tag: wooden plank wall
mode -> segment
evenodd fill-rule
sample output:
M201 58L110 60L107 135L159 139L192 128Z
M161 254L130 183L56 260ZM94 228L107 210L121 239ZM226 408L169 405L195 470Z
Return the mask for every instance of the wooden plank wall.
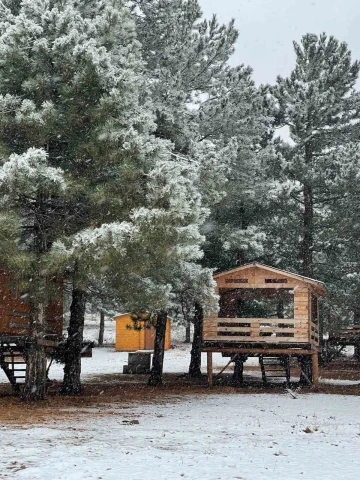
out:
M131 315L125 315L127 316L116 317L116 332L115 347L116 351L136 351L144 348L144 335L145 337L144 329L134 330L134 324L131 318Z
M144 322L138 321L139 329L134 329L134 323L130 314L115 316L116 326L115 351L124 351L151 350L154 348L155 331L155 327L145 328ZM168 317L166 326L165 343L165 350L171 349L171 321Z
M0 272L0 334L7 335L24 335L28 333L30 306L26 301L22 301L16 289L11 287L11 279L9 275L3 272Z
M30 305L27 296L22 294L16 288L12 288L11 277L6 272L0 272L0 335L27 335L29 332L30 310ZM46 333L61 336L63 327L63 300L58 300L50 303L45 309L45 319L47 324ZM61 282L58 287L62 293L62 283Z

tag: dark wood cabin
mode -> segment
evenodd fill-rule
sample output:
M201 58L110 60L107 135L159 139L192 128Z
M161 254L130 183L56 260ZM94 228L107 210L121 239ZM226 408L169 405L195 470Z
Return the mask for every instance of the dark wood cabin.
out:
M26 293L20 291L12 286L11 278L9 274L4 272L0 272L0 337L9 336L27 336L29 332L29 322L30 306L28 297ZM61 337L63 329L63 303L62 298L56 301L53 301L45 308L46 334L52 337ZM62 285L57 287L62 290Z
M222 352L223 354L248 356L271 357L279 356L283 358L292 356L312 358L313 384L317 383L318 373L319 328L318 321L318 297L327 294L323 283L312 279L254 262L213 276L217 284L216 291L220 298L219 309L204 319L202 350L208 352L208 366L209 384L212 385L212 352Z
M20 385L24 382L26 371L25 353L29 342L30 310L28 295L15 287L9 274L2 271L0 274L0 366L9 380L15 392L20 390ZM58 282L53 285L59 290L59 300L53 301L45 308L46 336L41 341L46 347L52 349L56 347L62 335L63 329L63 317L62 282Z

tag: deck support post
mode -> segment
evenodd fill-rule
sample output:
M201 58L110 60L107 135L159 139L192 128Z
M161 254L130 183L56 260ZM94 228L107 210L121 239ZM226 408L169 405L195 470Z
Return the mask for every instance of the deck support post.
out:
M311 356L307 355L303 355L298 357L298 361L300 366L300 375L299 382L301 386L308 386L313 384L312 377L312 360Z
M262 380L264 384L267 384L267 379L264 365L263 360L263 355L259 355L259 360L261 371L262 376Z
M208 384L209 388L212 388L213 386L213 370L212 357L212 353L213 352L209 351L207 353L207 368Z
M317 352L312 355L312 380L313 386L314 388L318 388L319 382L319 369L318 356L318 352Z

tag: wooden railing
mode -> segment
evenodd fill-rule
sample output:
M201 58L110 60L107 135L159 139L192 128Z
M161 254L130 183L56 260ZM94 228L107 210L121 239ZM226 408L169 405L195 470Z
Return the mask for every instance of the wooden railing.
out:
M319 329L318 324L311 321L310 324L310 343L314 346L318 346L319 344Z
M309 325L307 321L294 319L254 318L224 318L208 317L204 319L203 330L203 341L239 342L246 343L258 342L273 343L309 343Z

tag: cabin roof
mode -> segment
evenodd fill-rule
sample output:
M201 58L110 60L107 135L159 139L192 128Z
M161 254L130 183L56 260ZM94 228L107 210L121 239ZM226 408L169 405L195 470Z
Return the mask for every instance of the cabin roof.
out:
M134 313L128 312L126 313L116 314L114 317L114 319L116 319L128 316L134 315ZM167 315L167 319L173 320L172 319L172 317L168 316Z
M214 279L220 278L236 272L237 272L253 268L257 268L268 271L274 273L278 273L286 277L292 278L312 286L316 293L322 296L326 296L327 294L325 286L323 282L290 272L276 268L268 266L259 262L253 262L222 272L218 273L214 275Z

